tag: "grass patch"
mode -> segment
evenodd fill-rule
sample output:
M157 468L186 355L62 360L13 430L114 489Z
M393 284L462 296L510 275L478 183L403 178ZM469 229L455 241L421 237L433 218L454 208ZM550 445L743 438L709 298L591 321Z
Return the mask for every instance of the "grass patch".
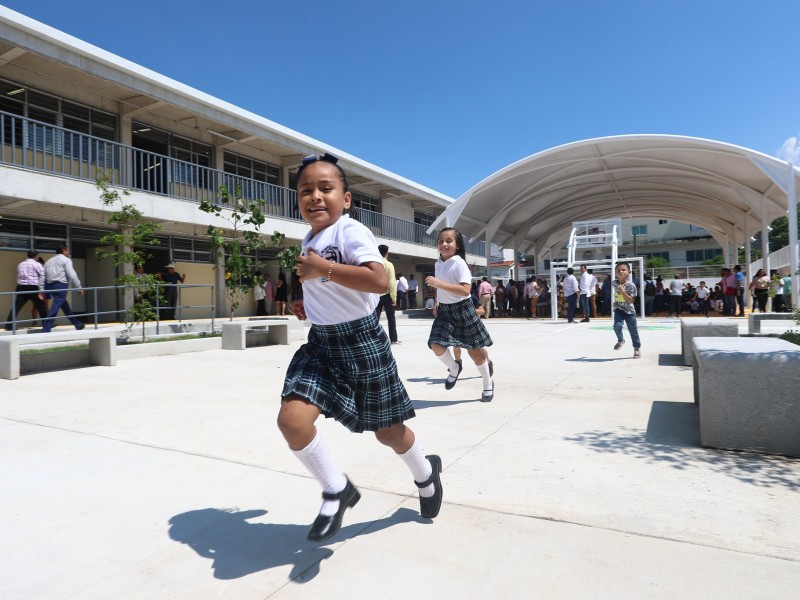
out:
M800 331L791 330L784 333L779 338L795 344L800 345Z
M80 345L64 346L60 346L47 348L33 349L25 349L20 352L20 356L27 355L34 355L58 352L63 352L75 350L84 350L89 348L89 344L78 344Z
M185 334L173 335L165 337L148 337L143 343L141 338L119 338L117 341L117 345L127 345L147 343L157 343L206 338L221 337L221 332L199 332L201 333L189 334Z

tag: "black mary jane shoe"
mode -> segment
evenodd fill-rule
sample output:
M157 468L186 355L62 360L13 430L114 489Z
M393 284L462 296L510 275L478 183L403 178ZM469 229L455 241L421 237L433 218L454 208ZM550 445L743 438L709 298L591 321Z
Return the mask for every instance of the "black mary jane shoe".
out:
M454 379L448 372L447 377L445 381L445 389L448 390L452 389L455 385L462 370L463 366L461 361L456 361L458 366L458 371Z
M426 481L421 483L415 481L416 486L422 490L432 484L434 485L434 492L432 496L428 497L419 496L420 504L420 513L422 517L432 519L436 517L439 513L443 497L443 491L439 475L442 469L442 463L439 455L428 455L426 456L432 467L432 474Z
M489 390L484 390L482 393L481 402L490 402L493 400L494 392L494 383L492 379L491 385L491 389Z
M337 511L334 515L318 515L311 527L307 536L309 540L316 541L322 541L331 537L337 533L341 526L344 513L347 509L355 506L360 499L360 493L348 478L345 489L338 493L331 493L323 492L322 497L326 500L339 500L339 507Z

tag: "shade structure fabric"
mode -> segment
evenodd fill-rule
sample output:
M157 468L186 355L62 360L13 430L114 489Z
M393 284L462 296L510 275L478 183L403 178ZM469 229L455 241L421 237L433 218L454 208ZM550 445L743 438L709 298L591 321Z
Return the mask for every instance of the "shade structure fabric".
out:
M455 226L470 238L489 241L527 254L546 255L561 247L568 238L574 222L618 217L671 219L701 226L724 247L730 243L742 244L776 218L787 215L791 194L789 180L800 178L800 170L779 159L749 149L718 141L683 136L646 134L614 136L580 141L539 152L497 171L466 192L433 223L431 231L447 225Z

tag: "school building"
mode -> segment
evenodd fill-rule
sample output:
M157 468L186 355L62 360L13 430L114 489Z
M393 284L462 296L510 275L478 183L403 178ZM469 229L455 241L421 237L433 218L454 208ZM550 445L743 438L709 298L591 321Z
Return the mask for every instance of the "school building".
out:
M216 304L217 317L227 314L223 270L214 268L220 260L213 255L206 229L210 224L230 229L230 224L198 210L200 200L217 200L220 186L240 190L244 200L265 200L268 220L260 229L267 240L276 229L286 235L285 245L298 244L308 229L297 211L293 175L305 155L329 152L337 156L348 175L358 219L372 230L378 242L387 244L397 272L415 273L419 281L432 270L437 254L434 234L425 231L453 199L314 139L121 58L0 5L0 292L15 288L16 266L34 248L47 260L64 241L70 246L74 265L84 288L111 286L118 275L110 261L96 260L101 238L113 228L108 223L109 210L102 205L95 183L98 173L113 172L113 185L132 193L125 200L138 206L147 218L160 224L159 245L148 248L147 273L157 273L172 261L190 284L203 284L207 287L183 289L180 304L196 307L181 310L181 318L209 317L210 304ZM77 311L111 311L120 308L125 299L111 289L72 298ZM273 247L257 256L261 269L275 280L279 270ZM471 265L486 265L482 242L469 247ZM248 298L236 314L255 314L253 299ZM0 312L8 312L8 295L0 304Z

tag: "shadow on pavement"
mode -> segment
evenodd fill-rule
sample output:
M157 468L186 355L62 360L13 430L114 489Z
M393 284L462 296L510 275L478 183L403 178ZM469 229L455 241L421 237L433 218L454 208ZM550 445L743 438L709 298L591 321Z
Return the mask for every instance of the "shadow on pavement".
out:
M727 475L742 482L763 488L780 487L800 492L800 482L796 475L797 460L780 456L728 451L700 447L698 410L695 403L656 401L652 406L646 431L627 427L622 427L615 431L590 431L569 436L563 439L585 445L594 451L621 454L649 462L667 463L675 469L706 469Z
M266 510L239 511L235 509L205 508L174 515L169 521L169 535L171 539L187 545L203 558L211 559L214 578L226 580L239 578L260 571L284 565L292 565L290 579L299 583L310 581L319 574L321 562L333 555L333 550L307 540L306 536L314 515L310 519L308 524L252 523L248 520L266 515ZM373 533L398 524L410 522L431 523L415 511L402 507L391 515L372 522L353 524L344 527L326 543L338 543L365 533ZM350 510L346 516L353 516Z

